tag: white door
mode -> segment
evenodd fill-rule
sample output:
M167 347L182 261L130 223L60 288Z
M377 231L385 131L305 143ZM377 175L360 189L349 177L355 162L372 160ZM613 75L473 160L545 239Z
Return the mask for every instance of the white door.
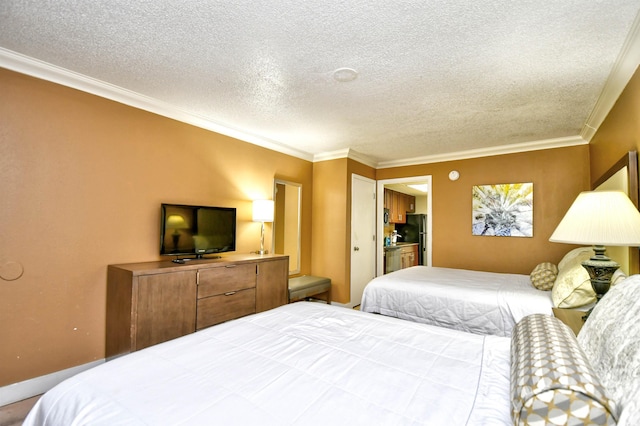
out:
M374 278L376 274L376 186L375 181L353 173L352 178L351 211L351 247L350 306L354 307L360 304L364 288L370 280Z

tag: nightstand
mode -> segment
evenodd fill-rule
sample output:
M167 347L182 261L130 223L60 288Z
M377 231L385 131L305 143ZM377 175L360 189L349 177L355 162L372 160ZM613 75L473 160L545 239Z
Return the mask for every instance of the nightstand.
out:
M552 308L555 317L561 320L565 324L570 327L573 332L577 335L581 329L585 322L582 318L587 312L575 309Z

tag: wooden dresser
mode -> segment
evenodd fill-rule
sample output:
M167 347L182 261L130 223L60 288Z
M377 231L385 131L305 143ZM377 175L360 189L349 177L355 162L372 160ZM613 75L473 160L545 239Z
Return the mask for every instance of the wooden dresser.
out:
M112 265L108 266L107 289L106 358L130 352L185 335L209 326L257 312L261 312L288 303L288 256L278 255L229 255L221 258L196 260L181 264L165 261Z

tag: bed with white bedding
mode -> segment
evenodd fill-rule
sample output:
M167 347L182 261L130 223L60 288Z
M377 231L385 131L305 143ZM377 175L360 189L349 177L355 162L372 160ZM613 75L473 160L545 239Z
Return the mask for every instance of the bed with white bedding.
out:
M299 302L222 324L124 356L79 374L55 387L40 399L26 420L25 425L179 425L218 424L303 425L358 424L411 425L511 425L509 395L509 339L495 336L480 336L312 302Z
M511 338L472 334L313 302L299 302L225 323L119 358L65 380L40 398L23 425L324 425L438 425L591 424L637 426L640 422L640 323L637 319L640 302L640 275L634 275L611 289L595 307L577 337L555 317L543 314L528 315L516 324Z
M552 314L551 292L539 290L532 286L529 275L497 273L425 266L414 266L377 277L367 284L364 291L360 308L363 311L479 334L488 334L500 336L510 336L513 326L526 315L536 313Z

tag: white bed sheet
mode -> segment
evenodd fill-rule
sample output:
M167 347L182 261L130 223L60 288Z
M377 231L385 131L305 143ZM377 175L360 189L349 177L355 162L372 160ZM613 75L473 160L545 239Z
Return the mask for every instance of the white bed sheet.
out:
M201 424L248 425L420 425L507 425L511 423L509 407L509 339L493 336L480 336L312 302L299 302L223 324L119 358L70 378L45 394L26 418L25 425L197 425Z
M532 286L528 275L497 273L425 266L414 266L377 277L366 285L361 302L361 310L418 322L480 334L489 334L510 337L513 326L521 319L529 314L538 313L552 314L551 291L541 291Z

